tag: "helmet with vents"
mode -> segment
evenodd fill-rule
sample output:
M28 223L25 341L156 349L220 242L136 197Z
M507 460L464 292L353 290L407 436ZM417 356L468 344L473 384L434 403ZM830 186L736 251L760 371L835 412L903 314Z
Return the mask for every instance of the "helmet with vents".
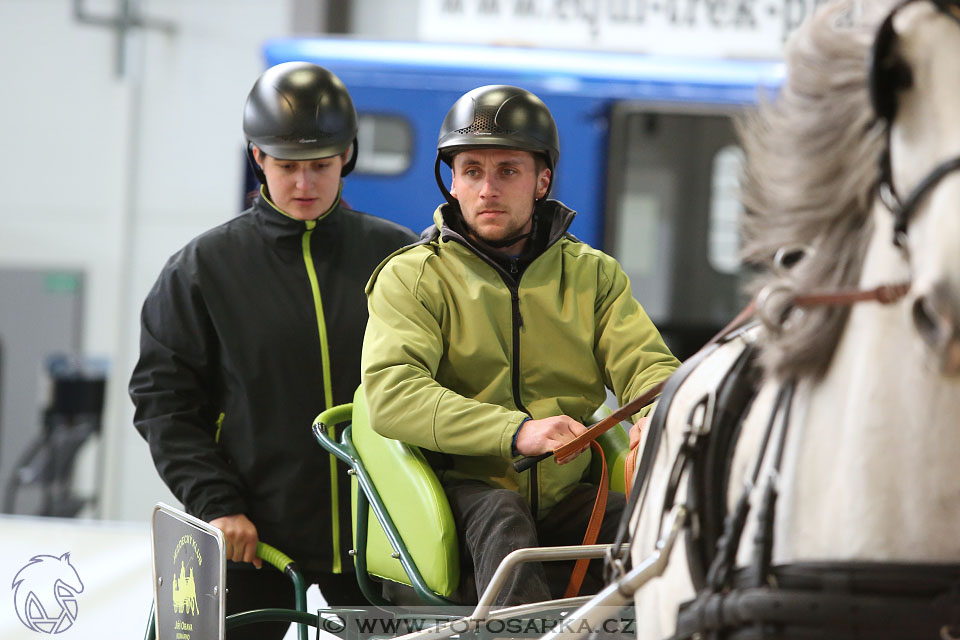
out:
M559 157L559 138L556 124L547 106L534 94L521 88L505 85L487 85L475 89L465 94L454 103L443 121L438 139L435 171L438 183L448 200L452 202L440 176L439 169L441 160L451 166L455 155L460 151L470 148L497 148L525 150L542 156L553 174Z
M551 169L555 168L559 155L559 139L556 124L548 108L537 96L523 89L505 85L489 85L474 89L457 100L448 113L441 127L437 148L442 160L449 164L457 151L470 147L502 148L519 149L544 155Z

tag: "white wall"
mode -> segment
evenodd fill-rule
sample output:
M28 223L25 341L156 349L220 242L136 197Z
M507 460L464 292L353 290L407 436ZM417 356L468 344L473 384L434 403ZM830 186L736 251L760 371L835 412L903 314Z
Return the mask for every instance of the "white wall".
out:
M352 0L350 11L350 30L354 34L375 39L394 40L416 40L418 36L418 21L421 0L400 2L392 0Z
M3 62L0 119L4 152L0 156L0 184L5 198L0 210L0 266L73 267L86 271L84 352L108 357L111 364L105 420L105 493L101 513L104 518L146 521L156 501L175 502L156 474L145 443L132 427L132 407L125 388L137 354L139 306L166 258L196 234L235 215L240 203L242 156L241 114L245 95L263 67L259 47L266 38L289 34L292 0L154 0L141 3L144 13L174 22L178 31L172 36L150 31L134 32L128 40L128 75L116 77L116 38L112 30L75 23L71 0L3 0L0 4L0 58ZM117 10L114 1L87 0L90 10L103 15Z

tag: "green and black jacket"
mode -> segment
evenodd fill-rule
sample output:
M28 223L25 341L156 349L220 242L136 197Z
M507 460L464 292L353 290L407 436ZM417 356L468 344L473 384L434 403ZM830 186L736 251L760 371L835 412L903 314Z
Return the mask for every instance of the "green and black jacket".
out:
M199 236L170 258L143 304L139 359L128 387L136 408L134 425L148 442L159 474L188 512L206 521L225 515L244 513L255 523L261 540L281 549L308 571L352 570L346 555L351 543L349 485L345 471L315 442L310 429L316 414L333 404L350 402L360 379L360 354L367 313L364 285L376 266L394 250L416 240L414 233L389 221L345 208L338 202L319 220L303 222L287 217L261 195L245 213Z

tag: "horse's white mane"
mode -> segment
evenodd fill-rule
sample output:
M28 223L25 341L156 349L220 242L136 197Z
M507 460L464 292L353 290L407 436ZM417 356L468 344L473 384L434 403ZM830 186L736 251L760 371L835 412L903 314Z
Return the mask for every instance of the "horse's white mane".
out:
M879 158L884 142L882 129L875 123L868 92L868 56L879 22L892 2L880 0L866 7L852 0L840 0L823 5L793 34L786 48L787 78L776 98L762 100L758 109L737 123L747 158L741 189L746 213L744 228L744 259L766 269L752 285L756 292L767 284L784 285L793 291L804 292L857 285L872 226L870 216ZM808 375L818 377L825 372L848 315L847 308L811 308L792 315L781 334L765 336L762 362L766 371L780 378ZM777 249L805 246L812 251L786 274L770 268ZM767 309L775 317L780 311Z

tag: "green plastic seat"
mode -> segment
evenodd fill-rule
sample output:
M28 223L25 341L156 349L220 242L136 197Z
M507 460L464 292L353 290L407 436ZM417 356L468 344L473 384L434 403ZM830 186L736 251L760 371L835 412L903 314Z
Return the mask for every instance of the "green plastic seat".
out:
M451 595L459 584L460 572L458 541L453 515L443 489L433 470L418 447L379 435L371 428L361 387L355 394L353 406L352 436L353 444L370 476L382 502L387 505L393 521L427 586L433 593L446 597ZM371 508L365 546L367 572L376 577L412 586L411 581L389 541L384 529ZM353 484L354 506L354 541L358 540L356 511L359 485L355 477Z
M369 601L377 605L396 604L385 599L373 578L411 587L421 603L435 605L456 604L449 597L456 588L460 576L458 544L452 513L440 483L418 447L380 436L371 429L362 388L358 388L351 404L337 406L325 411L314 421L313 432L322 446L350 467L352 473L354 558L359 586ZM330 438L333 426L349 422L337 443Z
M418 447L381 436L371 429L362 387L357 389L352 404L336 406L322 413L314 422L314 432L321 445L349 466L353 474L353 509L354 557L359 585L371 602L381 605L394 604L384 598L371 578L411 587L423 604L456 604L451 598L460 581L459 546L453 515L442 487L433 470ZM627 453L628 435L621 425L597 438L605 452L612 490L624 491L623 466ZM334 425L351 422L343 431L338 444L328 435ZM611 413L609 408L602 406L590 420L591 425ZM598 483L600 476L599 457L595 457L591 474Z

